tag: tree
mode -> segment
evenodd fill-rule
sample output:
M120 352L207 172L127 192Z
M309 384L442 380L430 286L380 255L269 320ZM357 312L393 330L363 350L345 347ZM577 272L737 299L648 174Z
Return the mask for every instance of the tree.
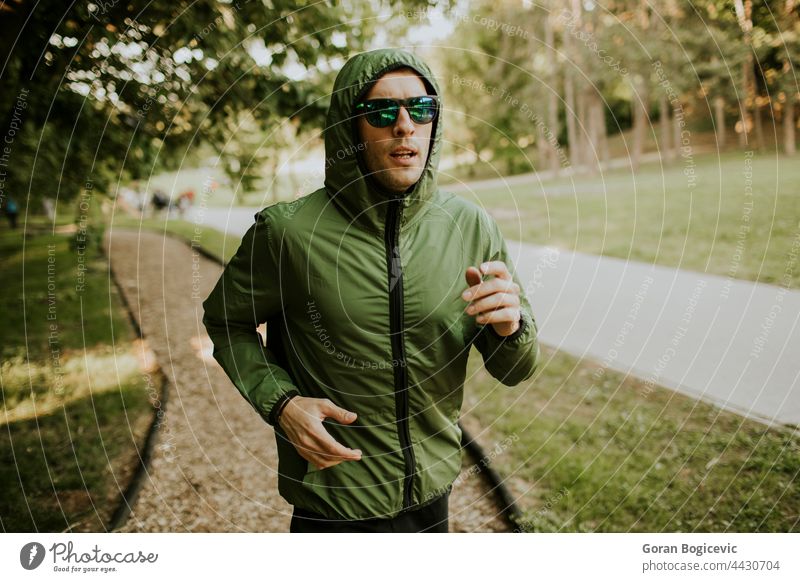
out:
M5 184L8 191L34 202L48 194L73 199L89 181L101 192L121 178L143 178L159 168L176 166L198 143L220 144L232 137L228 132L244 117L264 132L287 119L321 128L329 87L316 82L352 51L361 50L371 37L373 20L350 21L351 12L361 10L354 0L327 3L274 0L267 4L254 0L184 0L156 3L137 0L63 4L57 0L13 0L2 5L0 40L5 60L0 79L0 107L4 134L15 132ZM231 149L231 159L244 155L246 144ZM423 0L408 0L404 5L425 6ZM20 95L26 98L24 113L20 115ZM307 76L297 79L296 71L308 71Z
M541 138L542 127L547 130L544 112L539 106L548 90L546 83L534 68L534 56L539 43L530 32L536 20L524 6L498 5L478 1L473 7L473 17L460 21L441 58L443 67L449 73L448 98L462 113L463 125L476 162L482 161L481 152L491 150L496 157L504 162L506 172L513 173L519 168L531 171L531 165L524 150ZM504 23L514 22L519 28L495 29L481 24L482 18Z
M768 43L775 52L776 70L779 66L780 73L771 76L773 89L778 96L783 132L783 149L789 155L794 155L796 151L796 105L800 91L798 84L797 72L800 67L800 20L797 13L799 4L794 0L784 0L782 8L776 20L776 29L772 31Z

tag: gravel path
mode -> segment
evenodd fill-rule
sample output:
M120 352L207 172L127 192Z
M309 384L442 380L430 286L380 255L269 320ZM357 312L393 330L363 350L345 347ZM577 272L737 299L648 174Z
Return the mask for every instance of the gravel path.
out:
M184 242L154 233L115 229L106 242L111 266L146 340L169 381L168 405L149 470L130 517L121 532L208 532L212 531L287 532L292 508L277 493L277 456L272 428L247 404L211 356L211 346L202 324L202 303L221 273L221 266L195 252ZM450 500L450 531L455 532L509 531L497 514L497 506L479 474L463 475L454 488ZM469 461L465 458L464 472L469 471Z

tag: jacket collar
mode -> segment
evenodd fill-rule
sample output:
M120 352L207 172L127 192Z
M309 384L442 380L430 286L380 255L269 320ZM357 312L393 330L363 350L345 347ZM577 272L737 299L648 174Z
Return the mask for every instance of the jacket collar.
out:
M351 111L358 101L383 74L401 67L409 67L418 72L435 94L441 96L437 81L426 64L412 53L397 49L380 49L359 54L349 59L337 75L327 115L324 134L326 158L325 165L325 188L333 203L349 220L374 233L383 234L390 200L397 199L402 200L403 212L400 228L404 230L417 221L427 209L438 187L438 172L443 130L441 121L443 108L440 100L440 111L434 123L433 138L425 168L417 183L404 194L393 194L382 189L362 171L361 153L363 146L359 144L357 127Z

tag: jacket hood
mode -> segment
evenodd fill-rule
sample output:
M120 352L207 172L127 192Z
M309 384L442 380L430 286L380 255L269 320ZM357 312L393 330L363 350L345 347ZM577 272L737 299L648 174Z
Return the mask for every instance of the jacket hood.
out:
M401 199L404 208L400 228L405 229L422 216L438 187L437 179L443 129L441 121L443 108L439 86L428 66L414 54L398 49L379 49L358 54L347 61L336 77L326 120L324 134L326 156L325 167L325 187L334 204L348 219L373 232L383 233L390 199ZM356 120L353 116L353 108L383 74L402 67L410 67L421 76L429 91L440 97L440 112L435 119L432 131L432 141L424 170L416 184L407 192L399 194L386 191L364 173Z

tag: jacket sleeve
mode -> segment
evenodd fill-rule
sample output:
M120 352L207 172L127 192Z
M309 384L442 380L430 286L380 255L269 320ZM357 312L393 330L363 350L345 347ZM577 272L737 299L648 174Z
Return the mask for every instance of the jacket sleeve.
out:
M268 219L258 212L255 222L246 233L235 255L226 266L215 286L203 304L204 313L203 322L213 344L213 356L242 395L270 425L275 426L274 414L286 398L300 394L286 369L280 366L275 353L263 345L256 328L268 319L280 314L282 308L277 266L270 244Z
M525 286L521 284L513 264L509 256L507 245L496 222L489 217L492 250L489 260L499 260L505 262L515 283L520 286L520 309L521 313L520 326L513 334L505 337L499 335L491 324L479 325L479 331L475 339L474 344L481 354L486 368L493 377L507 386L514 386L531 377L538 366L539 358L538 331L531 307L525 292Z

